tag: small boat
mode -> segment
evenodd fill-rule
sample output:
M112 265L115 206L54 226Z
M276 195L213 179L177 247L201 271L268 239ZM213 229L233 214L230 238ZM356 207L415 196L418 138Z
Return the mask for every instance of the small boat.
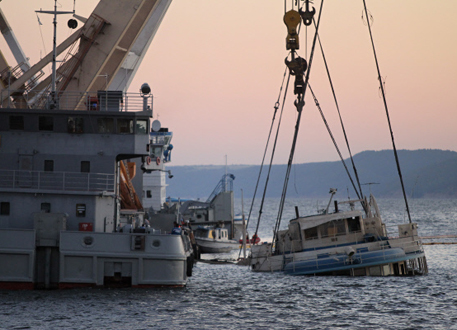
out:
M272 243L251 246L252 259L251 264L253 271L283 271L287 274L294 275L341 275L356 276L417 275L427 273L427 265L423 248L417 230L417 223L398 225L398 237L391 237L387 234L385 225L382 221L375 198L371 194L366 216L362 211L354 209L354 203L359 201L350 201L351 209L346 211L340 211L338 207L331 214L325 209L319 214L291 219L287 230L279 231L275 243L275 248L272 254ZM343 202L335 205L345 204L349 202Z
M201 253L227 253L239 247L239 242L234 239L229 239L229 234L227 229L225 228L209 226L198 226L196 230L194 230L194 234L196 242L200 249Z

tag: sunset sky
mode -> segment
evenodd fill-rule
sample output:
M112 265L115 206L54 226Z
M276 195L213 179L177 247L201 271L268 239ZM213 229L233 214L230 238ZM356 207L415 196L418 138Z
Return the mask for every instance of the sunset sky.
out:
M280 0L173 0L171 5L129 90L136 93L143 82L150 83L154 97L154 117L174 132L172 165L225 164L226 154L229 164L260 164L285 67L284 60L288 53L285 48L286 27L283 22L284 2ZM367 0L367 6L373 17L372 29L382 76L385 80L389 110L398 149L440 148L457 151L457 19L457 1L393 0ZM362 18L363 0L326 0L323 8L320 35L353 154L366 150L391 149L391 143L367 27ZM0 5L31 63L35 63L52 49L52 16L40 14L42 26L38 25L36 10L53 10L54 0L2 0ZM296 154L295 163L338 160L337 155L313 101L307 93ZM321 54L317 51L311 71L310 82L342 150L343 140ZM296 115L292 85L289 90L275 164L287 163ZM301 48L297 54L307 58L314 30L302 28L300 36ZM97 0L76 0L76 13L87 18L96 4ZM58 43L71 34L66 25L69 16L59 16ZM0 47L11 65L16 65L2 37ZM59 0L61 10L73 10L73 0ZM316 0L313 5L318 9L321 2ZM287 0L289 10L292 1Z

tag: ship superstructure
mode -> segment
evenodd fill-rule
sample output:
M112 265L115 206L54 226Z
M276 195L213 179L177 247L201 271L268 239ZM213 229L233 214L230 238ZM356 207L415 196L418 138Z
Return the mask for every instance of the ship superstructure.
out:
M152 95L148 85L144 83L138 94L125 92L170 2L157 0L101 0L82 27L38 63L28 69L20 63L14 68L8 66L2 55L0 79L2 83L0 117L0 288L20 289L91 286L184 286L192 268L190 261L191 247L187 235L172 235L173 222L156 230L145 218L142 204L134 192L143 190L141 186L133 188L132 179L135 173L141 179L143 171L136 171L135 163L148 164L154 155L150 138L152 115ZM50 77L42 77L40 71L51 60L55 65L55 54L65 52L69 54ZM100 72L107 72L109 78L101 77ZM121 71L124 78L116 78Z

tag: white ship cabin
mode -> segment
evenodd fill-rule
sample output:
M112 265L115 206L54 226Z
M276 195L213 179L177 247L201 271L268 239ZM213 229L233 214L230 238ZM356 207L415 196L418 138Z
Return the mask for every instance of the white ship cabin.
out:
M380 218L376 216L364 219L364 213L359 210L350 211L301 217L291 220L287 230L279 231L276 245L278 254L313 250L317 249L334 247L351 244L365 243L373 240L377 240L386 236L386 229Z

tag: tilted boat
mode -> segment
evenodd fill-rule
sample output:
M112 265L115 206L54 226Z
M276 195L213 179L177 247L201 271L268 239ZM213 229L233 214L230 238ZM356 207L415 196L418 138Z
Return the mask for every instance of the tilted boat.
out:
M398 225L398 233L393 235L387 231L375 199L372 195L368 198L363 195L360 182L340 115L340 120L353 167L354 181L345 163L315 95L309 84L310 70L318 38L318 32L323 2L322 0L318 20L314 18L315 8L311 9L309 0L295 2L296 7L286 12L283 19L287 27L286 47L290 52L285 61L290 75L295 77L294 90L296 97L294 104L298 113L295 127L294 136L286 173L272 243L251 246L251 267L253 271L260 272L282 271L292 275L347 275L351 276L370 275L374 276L427 274L428 270L424 250L417 230L418 226L411 219L392 131L389 123L394 153L408 215L409 223ZM330 189L331 197L326 209L318 214L302 217L296 208L296 219L291 219L286 230L280 230L290 172L294 156L304 102L305 91L310 90L338 152L358 198L354 200L335 204L334 212L330 212L329 207L336 189ZM310 25L314 22L315 31L309 59L301 58L296 52L299 48L299 24ZM383 86L381 82L381 90L387 115L389 117ZM260 222L264 200L263 197L259 213L257 228ZM349 210L339 210L344 204L349 205ZM378 70L379 81L382 81L376 56L375 57ZM360 203L361 210L355 209L355 203ZM368 12L364 0L365 10L364 15L368 18ZM275 106L275 115L279 105L278 101ZM371 37L371 28L368 22L369 31ZM267 178L264 192L267 189ZM336 107L339 111L335 96ZM375 48L372 40L374 53Z
M319 214L289 220L288 229L279 231L275 243L275 248L273 254L272 243L251 246L252 258L251 265L253 271L283 271L288 274L295 275L341 275L356 276L369 275L373 276L402 275L417 275L427 273L427 265L424 251L418 233L416 223L398 225L398 232L396 237L389 236L385 225L382 221L375 198L371 195L369 201L362 201L367 207L367 213L354 209L354 204L361 201L357 200L336 204L336 208L331 214L327 208ZM350 210L341 211L337 205L351 205Z
M157 152L156 133L151 134L152 105L151 90L147 84L142 85L140 93L125 93L171 0L101 0L90 17L82 21L84 25L58 46L54 42L54 50L31 68L24 55L23 61L12 69L0 55L1 92L0 128L0 289L64 288L91 286L126 286L139 287L162 286L185 286L192 269L192 248L187 232L177 235L171 234L174 219L164 219L158 227L151 219L145 218L145 212L135 191L142 191L141 180L142 172L137 173L140 184L134 183L135 161L147 167L153 162L157 167L166 154ZM41 80L41 69L52 61L53 75ZM67 54L56 69L56 56L65 51ZM14 38L9 38L11 48L20 49ZM9 26L0 11L1 26ZM56 1L54 11L42 13L54 13L54 23L58 13ZM70 20L68 27L76 28L76 20ZM149 171L161 171L161 167L145 169Z

